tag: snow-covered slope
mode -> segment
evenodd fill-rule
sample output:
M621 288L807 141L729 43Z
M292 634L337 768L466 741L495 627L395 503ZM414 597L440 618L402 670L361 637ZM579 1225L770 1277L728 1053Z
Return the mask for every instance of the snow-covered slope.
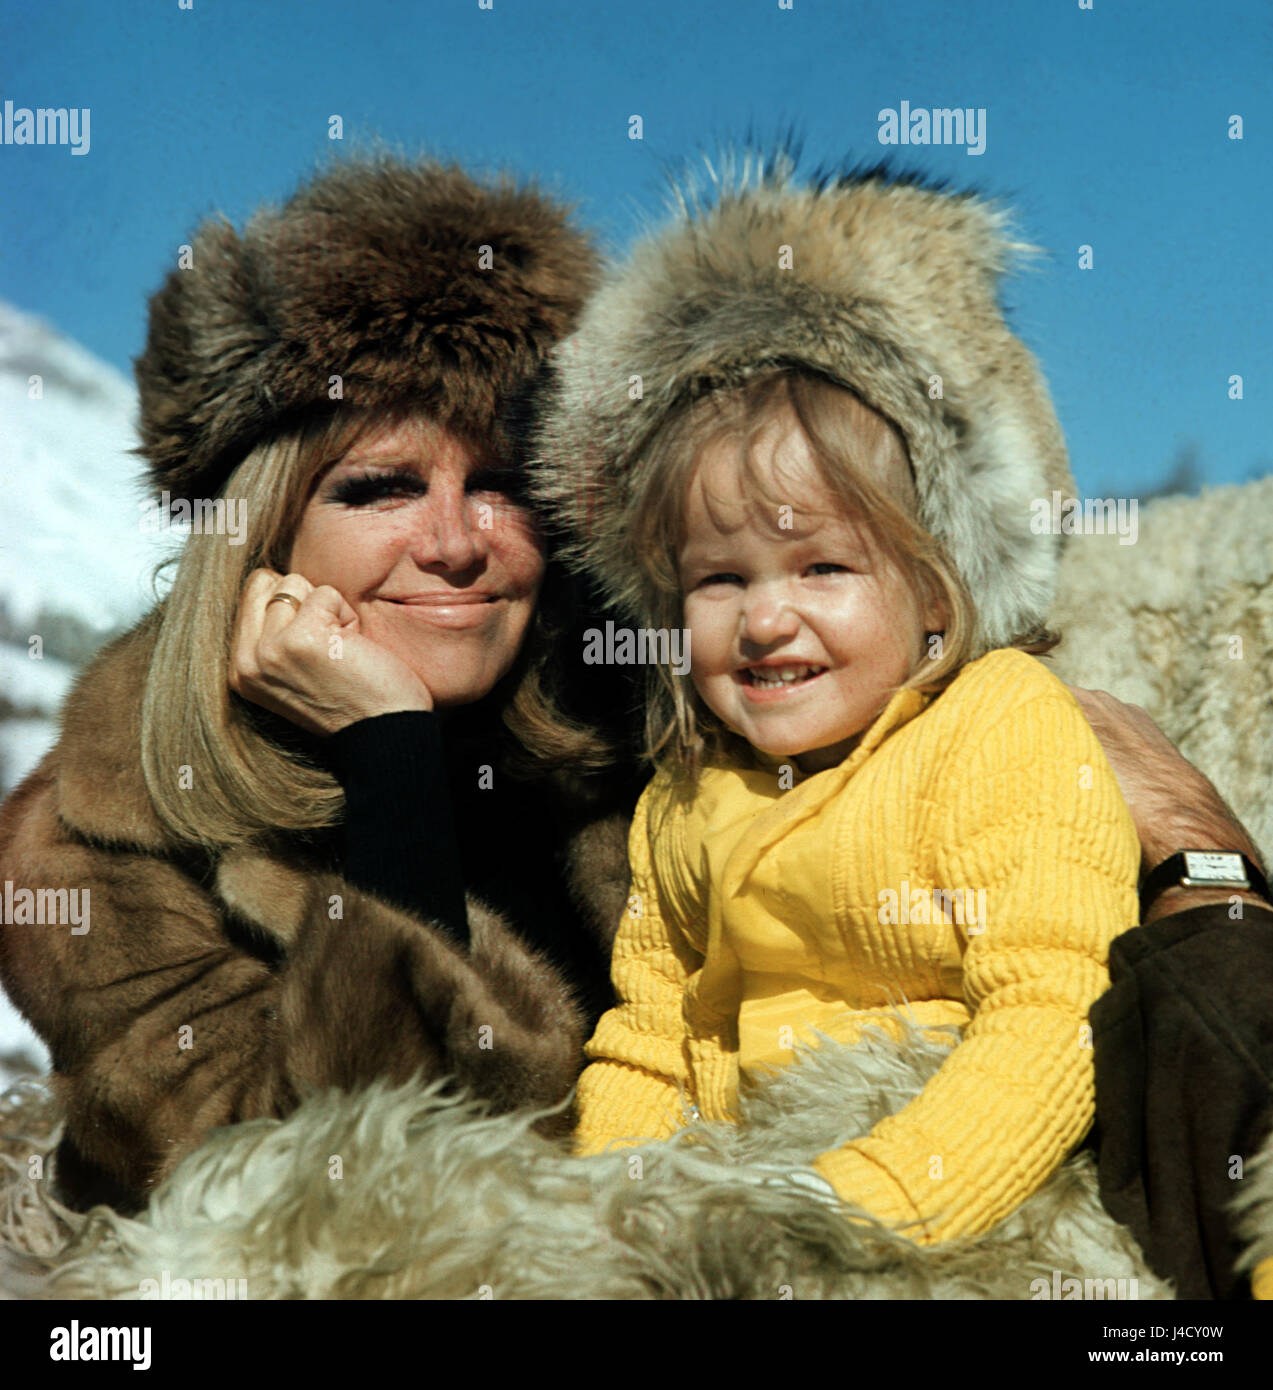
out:
M0 988L0 1090L21 1075L44 1075L50 1070L50 1056L43 1043L19 1014Z
M141 531L141 460L128 452L135 442L136 392L128 378L43 322L0 302L0 581L0 593L13 620L29 623L42 607L72 613L103 633L133 619L149 602L148 573L157 555L156 536ZM30 378L40 377L38 397Z
M56 737L56 714L76 668L104 638L132 622L153 600L150 575L172 540L141 529L141 461L129 452L135 441L136 391L122 374L46 324L0 301L0 796L4 795L43 755ZM48 1054L0 991L0 1085L17 1070L48 1068Z
M141 461L129 452L135 441L136 396L132 385L122 374L43 322L0 302L0 794L16 784L56 735L53 719L74 669L105 637L131 623L153 600L151 574L171 537L141 530Z

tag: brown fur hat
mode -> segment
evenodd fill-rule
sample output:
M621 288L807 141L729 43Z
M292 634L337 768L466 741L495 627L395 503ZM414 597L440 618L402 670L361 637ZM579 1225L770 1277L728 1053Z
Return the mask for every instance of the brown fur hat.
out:
M205 221L192 240L193 267L174 271L151 300L147 346L136 362L142 446L156 486L188 498L215 496L250 448L313 411L333 409L331 377L339 377L343 403L360 408L413 403L456 431L487 438L508 397L539 368L550 346L570 329L596 277L596 255L588 239L568 223L566 207L506 176L480 184L459 168L426 161L411 164L383 156L339 165L315 177L281 208L260 211L240 235L223 217Z
M924 527L943 541L976 600L984 644L996 646L1037 628L1047 614L1056 575L1059 536L1031 533L1031 501L1072 486L1064 440L1045 384L1030 352L1009 330L998 303L998 282L1017 254L1037 249L1009 238L1009 213L974 194L945 192L881 167L797 184L791 158L782 153L771 162L752 154L717 176L705 195L691 183L677 191L674 222L638 244L588 304L577 331L554 351L559 380L537 442L536 490L574 532L564 553L594 574L624 611L649 624L654 594L631 545L629 520L639 498L662 485L647 463L650 438L672 413L694 399L780 365L811 369L849 388L896 424L907 441Z

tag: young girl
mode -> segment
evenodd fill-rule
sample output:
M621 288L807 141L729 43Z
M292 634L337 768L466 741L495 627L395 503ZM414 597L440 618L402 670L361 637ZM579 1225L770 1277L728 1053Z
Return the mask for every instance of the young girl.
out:
M688 214L615 273L559 355L562 389L544 439L555 499L576 498L577 553L644 626L687 629L691 673L659 669L648 725L660 765L638 808L629 843L633 887L612 960L619 1005L601 1018L579 1088L578 1151L668 1137L687 1124L736 1117L739 1092L822 1035L852 1043L867 1025L896 1028L896 1002L923 1028L958 1025L963 1038L917 1098L863 1138L820 1156L813 1168L836 1195L928 1243L987 1230L1038 1188L1083 1138L1094 1118L1089 1007L1106 988L1109 940L1135 924L1139 845L1112 771L1067 689L1035 659L1055 564L1055 538L1030 531L1031 501L1069 482L1060 430L1030 356L1005 328L995 297L995 274L1007 257L1002 214L980 202L870 175L803 190L782 169Z

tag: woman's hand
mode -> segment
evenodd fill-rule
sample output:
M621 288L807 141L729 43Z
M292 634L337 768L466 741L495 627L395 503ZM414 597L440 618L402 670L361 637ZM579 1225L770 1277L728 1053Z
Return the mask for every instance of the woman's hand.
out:
M405 710L432 710L432 694L404 662L360 633L357 615L338 590L330 586L313 587L301 574L282 575L260 568L250 575L240 600L229 665L230 689L312 733L325 736L367 717ZM301 601L299 608L285 601L270 602L277 594L288 594Z

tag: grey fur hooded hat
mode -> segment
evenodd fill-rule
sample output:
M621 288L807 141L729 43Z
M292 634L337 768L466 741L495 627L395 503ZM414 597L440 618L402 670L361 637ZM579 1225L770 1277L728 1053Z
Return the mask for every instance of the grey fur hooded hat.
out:
M920 523L943 542L976 602L983 645L1003 645L1040 627L1052 602L1061 537L1031 533L1031 501L1073 487L1063 435L1035 358L1007 327L998 300L998 281L1018 256L1038 249L1009 237L1010 212L972 193L951 193L882 167L797 183L790 155L749 157L713 180L705 196L691 184L677 192L675 221L642 241L605 279L574 332L555 349L553 398L540 423L534 486L541 501L567 527L561 553L593 576L622 611L647 625L653 620L653 589L631 546L629 523L637 500L661 484L645 457L651 436L675 409L776 366L811 369L849 388L898 427L906 440L917 487ZM641 399L629 396L632 377L641 378Z

